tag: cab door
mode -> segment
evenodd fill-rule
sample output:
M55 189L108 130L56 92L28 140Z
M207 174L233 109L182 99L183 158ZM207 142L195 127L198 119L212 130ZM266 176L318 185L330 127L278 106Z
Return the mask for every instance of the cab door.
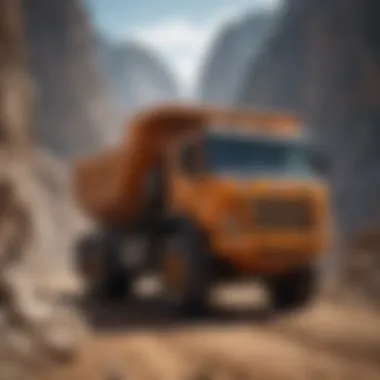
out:
M168 158L168 165L169 187L168 196L171 213L176 214L189 214L194 215L201 196L205 175L205 170L203 159L203 141L201 133L193 133L182 136L178 142L170 151Z

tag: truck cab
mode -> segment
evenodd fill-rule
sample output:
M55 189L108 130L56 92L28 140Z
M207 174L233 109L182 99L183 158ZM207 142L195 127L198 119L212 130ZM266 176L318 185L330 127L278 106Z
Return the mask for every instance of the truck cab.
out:
M326 183L310 164L308 151L304 142L299 136L269 136L252 132L243 132L229 131L207 131L191 142L185 140L178 150L171 173L171 202L174 213L184 213L191 216L207 233L211 248L220 259L238 272L253 275L264 275L284 272L296 265L302 265L316 258L326 250L328 227L328 196Z

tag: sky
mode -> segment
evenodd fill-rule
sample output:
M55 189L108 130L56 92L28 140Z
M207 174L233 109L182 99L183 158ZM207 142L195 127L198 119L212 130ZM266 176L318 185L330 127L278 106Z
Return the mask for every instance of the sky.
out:
M140 42L156 51L174 73L185 91L192 92L195 85L199 66L204 56L206 48L210 46L218 31L219 27L227 21L238 18L248 11L272 8L278 6L281 0L86 0L93 24L106 36L112 39L121 41L133 39Z

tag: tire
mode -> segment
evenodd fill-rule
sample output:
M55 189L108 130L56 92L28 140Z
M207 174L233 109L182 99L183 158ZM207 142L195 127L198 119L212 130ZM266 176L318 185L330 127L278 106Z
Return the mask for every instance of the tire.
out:
M210 256L204 236L198 228L189 220L184 219L178 221L176 224L175 232L170 234L166 240L162 254L161 261L161 274L163 279L164 289L164 294L163 294L165 305L172 316L187 317L193 317L202 315L205 311L206 301L211 281L211 263ZM168 263L173 262L181 263L183 276L181 286L174 287L168 271Z
M313 300L317 289L317 268L311 265L303 267L292 272L277 276L268 281L268 285L274 310L279 312L296 310L306 306Z
M103 279L103 281L98 284L97 292L101 299L115 301L127 299L131 298L131 293L132 283L131 278L127 272L128 271L118 271L114 270L113 272L109 272L107 277Z
M110 234L94 234L83 237L77 244L75 255L75 264L76 272L83 278L86 288L86 294L92 298L107 300L112 300L124 298L130 296L132 285L132 277L123 267L120 261L118 241ZM87 272L89 268L95 268L91 273Z

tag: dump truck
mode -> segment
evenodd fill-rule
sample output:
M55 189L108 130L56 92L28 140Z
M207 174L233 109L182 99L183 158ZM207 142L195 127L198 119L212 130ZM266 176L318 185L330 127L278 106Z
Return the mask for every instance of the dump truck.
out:
M129 297L134 281L145 273L153 271L161 278L164 290L160 293L164 303L174 313L197 313L204 309L209 292L214 282L246 278L258 279L267 287L273 307L277 309L299 308L313 298L318 280L318 263L329 244L329 222L328 192L318 165L312 164L323 161L313 160L301 133L301 122L296 116L270 110L248 110L191 104L169 104L147 109L140 112L128 123L120 143L94 156L83 158L76 163L73 172L73 191L77 205L94 223L93 229L79 239L76 246L75 266L91 293L104 297Z

